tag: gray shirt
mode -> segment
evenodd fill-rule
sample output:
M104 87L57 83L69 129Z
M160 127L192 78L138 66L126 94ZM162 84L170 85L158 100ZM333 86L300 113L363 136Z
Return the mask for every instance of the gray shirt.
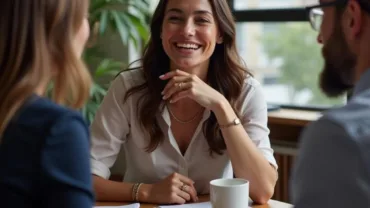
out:
M314 122L308 126L302 135L299 154L294 169L291 184L291 193L292 203L298 208L326 208L370 207L370 69L361 78L355 87L353 96L347 105L326 112L318 121Z

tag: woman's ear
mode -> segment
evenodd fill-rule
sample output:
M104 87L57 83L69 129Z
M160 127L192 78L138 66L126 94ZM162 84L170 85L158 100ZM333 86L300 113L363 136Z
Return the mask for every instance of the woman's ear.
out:
M223 37L221 36L219 36L216 42L218 43L216 44L222 44L223 42Z

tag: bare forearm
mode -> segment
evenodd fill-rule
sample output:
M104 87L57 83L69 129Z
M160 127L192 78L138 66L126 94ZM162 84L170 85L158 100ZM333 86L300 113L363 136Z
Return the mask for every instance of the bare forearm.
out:
M132 201L132 188L133 184L121 182L111 181L94 175L93 178L94 188L97 200L98 201Z
M263 156L248 137L245 132L238 129L243 127L240 126L238 127L233 127L228 130L223 130L224 137L229 139L226 143L236 177L244 178L250 181L250 196L255 202L264 204L272 197L275 185L277 178L276 172L270 164ZM239 140L248 140L246 141L237 141Z
M244 178L250 181L250 195L253 200L258 203L266 203L266 201L272 197L273 192L277 177L276 171L274 169L264 157L249 137L242 125L237 125L222 129L222 133L224 137L227 148L233 167L236 177ZM227 101L220 102L220 103L214 112L220 124L228 124L236 118L236 114Z
M123 182L118 182L107 180L103 178L97 176L93 176L94 187L96 194L97 201L132 201L134 200L139 202L161 204L182 204L188 201L192 200L193 202L198 201L198 199L194 185L193 187L194 182L190 179L177 173L173 173L163 180L157 183L153 184L141 184L133 189L134 184L127 183ZM188 184L185 192L181 188L177 188L179 182L184 184Z
M97 201L133 201L132 193L132 189L134 184L125 182L118 182L105 179L98 176L93 175L93 179L94 187L95 192ZM138 194L138 200L142 202L146 202L148 195L147 189L148 189L150 185L148 184L142 184L140 187Z

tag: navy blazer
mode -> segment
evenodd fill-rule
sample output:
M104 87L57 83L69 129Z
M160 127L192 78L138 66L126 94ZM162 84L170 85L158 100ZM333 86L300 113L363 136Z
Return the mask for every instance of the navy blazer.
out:
M49 207L58 208L65 207L72 208L76 207L80 208L91 207L94 205L94 196L92 186L92 179L90 167L89 150L89 131L87 126L81 115L76 111L60 106L45 98L43 98L33 95L17 113L7 127L0 141L0 203L2 208L15 207Z

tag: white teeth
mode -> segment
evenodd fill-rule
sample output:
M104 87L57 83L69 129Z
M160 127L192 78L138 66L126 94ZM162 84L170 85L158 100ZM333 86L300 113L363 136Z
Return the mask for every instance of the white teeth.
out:
M180 43L177 43L176 46L178 47L190 49L198 49L199 47L199 45L195 44Z

